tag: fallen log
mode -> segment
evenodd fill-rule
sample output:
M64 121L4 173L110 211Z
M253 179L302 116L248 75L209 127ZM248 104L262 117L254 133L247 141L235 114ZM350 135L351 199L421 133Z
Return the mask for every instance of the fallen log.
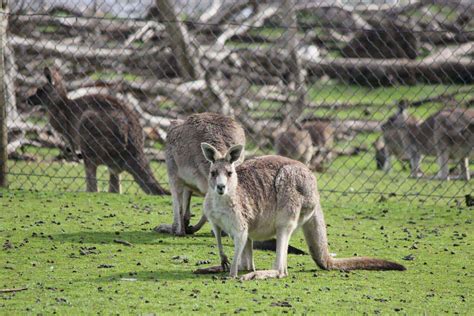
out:
M306 61L306 69L313 75L317 76L328 75L329 77L357 84L373 86L400 84L412 85L417 82L434 83L459 83L468 84L474 82L474 61L470 58L462 58L431 60L408 60L404 59L386 60L362 59L350 58L344 59L320 58L316 61Z
M28 23L32 23L35 25L47 25L69 27L75 29L82 29L85 31L93 31L97 30L104 33L110 33L108 34L118 33L122 36L125 34L133 33L138 29L144 28L147 24L151 23L155 24L155 28L160 29L164 29L164 25L153 21L145 21L126 19L113 19L97 18L75 17L74 16L62 17L47 15L15 15L10 22L16 25L24 25Z
M25 50L35 54L53 55L75 60L101 61L101 63L123 61L130 61L130 59L136 59L152 57L161 51L161 46L144 51L140 51L135 49L119 48L121 49L107 48L91 48L90 46L69 44L65 45L63 42L41 39L26 38L14 35L10 35L6 41L16 49Z

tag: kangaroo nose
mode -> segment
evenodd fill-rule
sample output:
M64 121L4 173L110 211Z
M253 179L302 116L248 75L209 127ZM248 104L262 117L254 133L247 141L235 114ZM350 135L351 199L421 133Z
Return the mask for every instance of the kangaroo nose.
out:
M225 188L225 185L223 184L217 184L216 186L218 193L223 193Z

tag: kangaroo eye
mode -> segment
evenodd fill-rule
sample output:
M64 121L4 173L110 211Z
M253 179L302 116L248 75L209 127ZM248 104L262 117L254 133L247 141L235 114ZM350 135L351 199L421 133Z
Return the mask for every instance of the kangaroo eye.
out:
M229 177L232 175L232 171L228 171L227 174Z
M212 171L211 174L212 177L216 177L217 175L217 171Z

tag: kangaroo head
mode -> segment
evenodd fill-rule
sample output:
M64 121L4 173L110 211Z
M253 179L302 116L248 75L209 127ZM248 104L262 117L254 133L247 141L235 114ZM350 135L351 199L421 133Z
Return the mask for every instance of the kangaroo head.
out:
M234 190L237 186L237 181L236 166L240 163L243 152L243 145L234 145L223 155L214 147L207 143L201 143L201 148L206 159L211 163L208 181L209 189L215 192L219 195L225 195Z
M407 124L411 120L409 115L407 111L408 106L408 102L403 100L398 104L398 109L397 113L391 116L382 126L382 131L387 131L391 129L395 129L406 128Z
M58 101L65 99L67 96L67 92L64 87L62 77L58 70L54 68L52 69L46 67L44 70L44 74L47 80L46 84L41 87L37 89L36 93L27 98L27 103L30 105L40 105L47 106L53 104Z

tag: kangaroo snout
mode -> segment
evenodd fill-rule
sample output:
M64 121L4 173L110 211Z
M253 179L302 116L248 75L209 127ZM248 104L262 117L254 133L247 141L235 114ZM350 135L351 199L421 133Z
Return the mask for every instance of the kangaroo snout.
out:
M223 195L225 192L226 187L225 184L217 184L216 187L216 191L219 195Z

